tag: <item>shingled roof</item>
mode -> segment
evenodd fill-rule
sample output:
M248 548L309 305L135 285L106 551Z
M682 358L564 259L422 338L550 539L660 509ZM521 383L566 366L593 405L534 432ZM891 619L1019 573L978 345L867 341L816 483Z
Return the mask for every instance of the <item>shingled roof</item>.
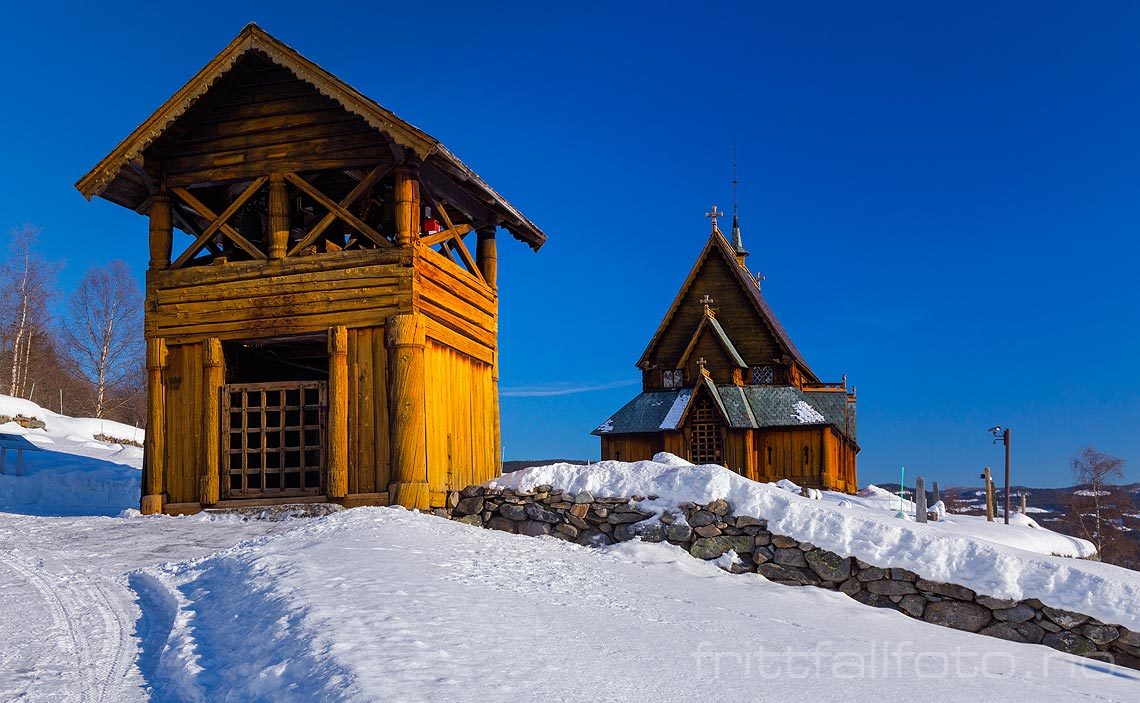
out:
M233 69L240 58L252 52L258 52L337 102L346 110L361 117L370 125L400 145L413 151L429 169L435 169L479 199L501 219L500 225L537 251L548 239L543 232L437 140L362 94L251 22L226 47L77 183L76 188L88 199L97 195L132 209L139 209L147 201L147 194L119 181L127 181L123 171L138 167L145 150L193 106L221 78Z
M730 384L715 385L710 383L703 387L709 388L725 416L729 427L733 429L752 429L830 425L856 442L856 428L854 407L848 407L847 393L831 391L805 391L793 386L738 386ZM614 434L649 433L680 429L683 423L684 412L696 394L692 388L642 392L591 433L598 436Z

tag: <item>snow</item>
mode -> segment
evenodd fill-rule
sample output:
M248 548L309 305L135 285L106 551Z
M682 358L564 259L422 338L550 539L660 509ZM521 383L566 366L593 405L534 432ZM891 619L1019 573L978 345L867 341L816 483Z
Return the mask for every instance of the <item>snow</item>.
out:
M686 390L678 393L666 416L660 425L660 429L676 429L678 425L691 396L691 391Z
M801 400L796 402L793 408L793 417L801 424L816 424L825 422L825 417L809 404Z
M865 607L836 592L775 585L754 574L731 575L668 544L624 543L603 550L486 530L398 509L360 508L300 524L290 531L249 541L207 558L147 568L133 574L148 635L141 643L144 678L159 700L211 700L221 691L231 700L573 700L702 700L713 690L718 700L841 700L862 703L912 695L915 677L953 679L953 695L961 700L1030 699L1038 701L1133 700L1140 694L1140 674L1036 647L930 626L892 611Z
M54 413L26 400L0 395L0 415L33 417L46 423L44 429L27 429L13 422L0 425L0 434L17 435L38 446L41 451L24 451L23 476L16 476L14 452L10 451L5 474L0 475L0 510L25 513L65 515L88 514L114 515L125 509L139 505L142 448L96 440L94 436L102 434L127 440L142 441L145 433L140 429L112 421L89 418L74 418Z
M613 431L613 418L609 418L595 430L600 433L608 433Z
M1073 495L1085 497L1091 497L1106 496L1111 495L1111 491L1098 491L1083 489L1074 491Z
M1095 554L1092 543L1045 529L1026 515L1011 516L1011 525L987 521L982 517L949 514L937 522L921 523L897 519L899 497L872 486L855 496L825 491L821 500L807 499L773 484L758 484L719 466L694 466L671 455L659 454L653 461L632 462L606 461L590 465L556 464L528 469L492 481L487 485L526 490L545 483L573 493L585 490L599 497L656 496L656 500L643 500L639 507L659 513L687 502L706 503L719 498L727 499L736 514L766 518L772 530L878 566L907 568L930 580L957 583L992 597L1018 599L1034 597L1051 606L1086 613L1107 622L1140 630L1140 573L1093 561L1071 558ZM913 517L914 503L903 500L903 510Z

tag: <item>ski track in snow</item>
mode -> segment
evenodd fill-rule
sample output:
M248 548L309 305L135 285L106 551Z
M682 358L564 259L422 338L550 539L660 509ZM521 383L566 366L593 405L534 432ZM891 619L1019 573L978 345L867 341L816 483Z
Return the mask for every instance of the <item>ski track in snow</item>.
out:
M132 591L126 574L135 568L161 563L169 559L198 558L269 531L285 529L281 523L250 523L232 524L177 518L136 519L27 517L0 513L0 701L78 701L82 703L111 703L149 700L149 687L139 668L140 635L138 595Z

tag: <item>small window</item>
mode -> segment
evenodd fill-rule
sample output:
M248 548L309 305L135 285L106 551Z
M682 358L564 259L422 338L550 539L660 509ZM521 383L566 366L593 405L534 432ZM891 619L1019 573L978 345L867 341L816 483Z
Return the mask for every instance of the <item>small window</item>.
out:
M774 383L774 370L772 366L768 365L759 366L753 367L751 375L753 385L770 385Z
M773 463L773 449L770 445L766 448L767 450L767 464L770 468Z
M808 446L803 446L803 461L805 466L810 465L810 451Z
M663 386L667 388L678 388L682 386L684 381L682 370L678 369L679 370L667 370L663 372Z

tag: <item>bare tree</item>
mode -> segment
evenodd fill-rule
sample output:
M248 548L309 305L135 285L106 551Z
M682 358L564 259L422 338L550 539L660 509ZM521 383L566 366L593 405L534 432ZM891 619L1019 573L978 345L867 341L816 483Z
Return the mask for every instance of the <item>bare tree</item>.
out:
M136 391L137 370L141 364L144 346L142 327L143 299L138 286L125 262L115 260L106 266L90 268L70 298L68 322L63 332L70 356L78 372L91 383L93 396L91 406L94 418L102 418L111 407L129 403Z
M1124 460L1089 446L1070 460L1070 467L1077 486L1071 501L1070 520L1083 536L1093 542L1104 560L1110 561L1118 543L1124 540L1123 519L1126 507L1122 504L1119 484L1124 481Z
M50 341L48 303L55 293L54 283L58 265L46 260L36 252L35 246L40 230L29 223L10 230L9 257L0 264L0 356L3 360L8 395L25 396L29 391L29 369L33 361Z

